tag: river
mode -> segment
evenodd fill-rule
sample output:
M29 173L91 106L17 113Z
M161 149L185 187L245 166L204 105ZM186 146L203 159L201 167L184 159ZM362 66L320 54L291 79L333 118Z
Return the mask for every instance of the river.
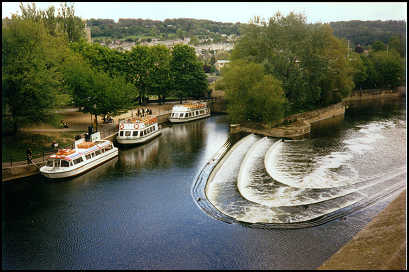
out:
M312 227L296 229L260 229L247 227L241 224L229 224L211 217L199 207L192 195L192 185L203 167L223 145L229 137L228 121L226 115L217 115L206 119L164 128L161 135L145 145L121 149L117 158L81 176L59 182L51 182L40 176L31 177L8 183L2 184L2 269L315 269L347 242L404 189L398 190L368 206L324 224ZM343 185L351 180L379 180L387 179L396 184L406 181L406 104L402 101L378 102L352 106L346 111L345 119L322 122L314 125L311 136L300 142L285 142L280 151L287 160L276 166L278 179L305 185L308 180L302 176L324 177ZM269 197L272 189L253 177L250 181L259 185L241 189L246 197L271 206L275 199ZM219 205L223 206L234 198L231 192L219 187ZM304 155L301 161L295 161L292 151ZM240 206L229 210L231 214L239 214L243 210ZM252 213L241 216L252 222ZM294 170L312 163L316 167L305 167L299 171Z

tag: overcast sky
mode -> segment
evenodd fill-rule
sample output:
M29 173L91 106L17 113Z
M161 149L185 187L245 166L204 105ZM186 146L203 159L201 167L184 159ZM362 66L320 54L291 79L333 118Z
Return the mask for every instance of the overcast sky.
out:
M281 3L277 2L162 2L74 2L75 14L84 19L96 18L109 19L113 19L117 22L118 18L137 18L157 20L163 21L168 18L183 18L206 19L221 22L234 22L248 23L250 19L255 16L259 16L266 19L272 16L279 10L281 14L286 15L290 12L301 13L305 15L308 23L322 23L339 21L360 20L364 21L369 20L407 20L407 2L401 2L285 2ZM2 2L2 18L9 17L13 13L19 13L19 2ZM61 2L35 2L37 7L42 10L46 9L53 4L58 9Z

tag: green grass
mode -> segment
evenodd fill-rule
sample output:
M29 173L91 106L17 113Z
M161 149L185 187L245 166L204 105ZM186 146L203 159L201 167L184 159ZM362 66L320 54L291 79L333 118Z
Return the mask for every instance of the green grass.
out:
M32 151L34 158L42 157L42 152L51 152L52 150L51 145L54 139L58 143L60 148L62 148L73 143L75 135L78 135L78 132L72 132L56 133L52 136L48 136L39 134L23 133L21 132L14 136L2 136L2 162L18 161L22 161L26 160L26 151L29 146Z

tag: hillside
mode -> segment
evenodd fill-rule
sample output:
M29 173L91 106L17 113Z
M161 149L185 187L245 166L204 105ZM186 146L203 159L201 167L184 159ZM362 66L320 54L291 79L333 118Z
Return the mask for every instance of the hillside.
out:
M359 44L366 46L372 44L376 41L380 41L386 44L389 40L391 36L400 36L405 37L406 29L406 22L402 21L359 21L355 20L353 21L349 21L331 22L330 25L334 31L334 35L340 38L345 38L346 40L350 40L353 46Z
M167 19L163 21L138 19L119 19L117 23L113 20L107 19L93 19L87 20L87 24L91 29L92 37L94 41L100 41L104 39L116 39L131 42L142 42L154 39L164 40L183 39L187 37L191 38L193 44L203 44L223 42L232 42L236 37L240 35L240 27L246 24L236 23L225 23L206 20L183 18L178 19ZM350 21L331 22L330 25L333 29L336 37L350 40L352 47L359 43L363 46L369 45L378 40L386 44L391 36L396 35L404 37L406 32L406 21L361 21L356 20Z

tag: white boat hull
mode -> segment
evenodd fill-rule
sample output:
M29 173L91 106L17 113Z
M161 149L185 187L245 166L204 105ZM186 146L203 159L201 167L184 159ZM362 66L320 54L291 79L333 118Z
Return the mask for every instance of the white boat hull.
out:
M141 144L146 142L153 138L154 138L160 135L161 133L161 131L157 131L145 137L140 137L126 136L122 136L122 137L117 135L117 137L116 139L118 143L123 145L128 144Z
M197 116L185 118L169 118L169 121L173 123L180 123L187 122L208 117L212 114L209 113L207 114L205 114Z
M99 157L94 160L90 161L86 161L86 163L82 163L68 168L59 168L62 170L55 169L55 167L53 171L49 171L45 170L46 166L40 168L40 173L44 176L48 178L55 179L71 177L76 176L94 168L115 157L118 156L118 148L114 147L111 151L105 152L103 156Z

